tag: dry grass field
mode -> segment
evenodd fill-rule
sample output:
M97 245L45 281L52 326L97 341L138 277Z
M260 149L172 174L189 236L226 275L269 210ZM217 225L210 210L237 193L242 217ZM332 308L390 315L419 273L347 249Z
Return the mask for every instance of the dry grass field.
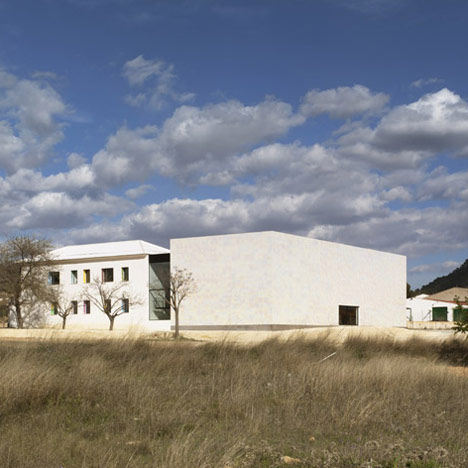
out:
M342 342L348 338L358 335L365 338L370 338L374 337L400 341L405 341L414 337L432 341L443 340L453 335L452 330L414 330L400 327L346 326L333 326L329 327L319 327L274 331L215 331L211 330L197 331L182 331L185 337L192 340L210 342L226 342L244 344L250 344L259 343L268 339L276 338L282 340L300 337L306 339L316 339L317 335L321 337L326 332L329 341ZM75 340L92 341L102 339L131 339L146 338L154 336L165 337L169 336L170 332L149 333L137 328L133 329L115 329L111 332L107 329L82 329L69 327L64 330L60 328L24 329L0 328L0 340L26 341L49 340Z
M143 338L97 339L58 339L0 340L0 466L5 467L231 467L455 467L468 466L468 379L463 366L468 366L468 342L447 337L433 342L417 337L405 340L388 337L349 335L340 341L323 332L241 345L227 341L202 343L185 340L177 342Z

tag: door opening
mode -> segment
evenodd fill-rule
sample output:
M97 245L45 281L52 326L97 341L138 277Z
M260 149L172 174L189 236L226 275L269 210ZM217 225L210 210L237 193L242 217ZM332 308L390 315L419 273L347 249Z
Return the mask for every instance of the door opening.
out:
M339 325L358 325L358 306L339 305Z

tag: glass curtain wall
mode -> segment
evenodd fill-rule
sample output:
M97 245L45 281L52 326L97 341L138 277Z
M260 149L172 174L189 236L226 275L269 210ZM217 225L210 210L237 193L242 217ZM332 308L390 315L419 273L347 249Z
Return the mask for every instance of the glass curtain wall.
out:
M170 263L169 254L163 254L159 255L149 255L149 320L170 320L169 293Z

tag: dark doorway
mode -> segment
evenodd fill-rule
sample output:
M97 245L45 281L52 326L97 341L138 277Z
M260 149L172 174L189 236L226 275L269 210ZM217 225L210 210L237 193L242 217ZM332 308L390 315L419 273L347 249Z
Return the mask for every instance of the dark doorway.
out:
M358 325L358 307L354 306L340 305L339 308L339 325Z

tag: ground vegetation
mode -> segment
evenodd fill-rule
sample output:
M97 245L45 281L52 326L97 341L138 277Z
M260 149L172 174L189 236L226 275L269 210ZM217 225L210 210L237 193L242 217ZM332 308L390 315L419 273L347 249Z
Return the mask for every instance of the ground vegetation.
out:
M194 467L389 467L468 467L468 406L465 401L468 390L468 341L454 338L434 343L416 338L405 342L382 338L350 337L340 344L322 334L312 338L291 338L285 341L270 340L254 345L239 345L227 343L201 343L183 340L141 339L87 341L56 341L0 342L0 466L5 467Z

